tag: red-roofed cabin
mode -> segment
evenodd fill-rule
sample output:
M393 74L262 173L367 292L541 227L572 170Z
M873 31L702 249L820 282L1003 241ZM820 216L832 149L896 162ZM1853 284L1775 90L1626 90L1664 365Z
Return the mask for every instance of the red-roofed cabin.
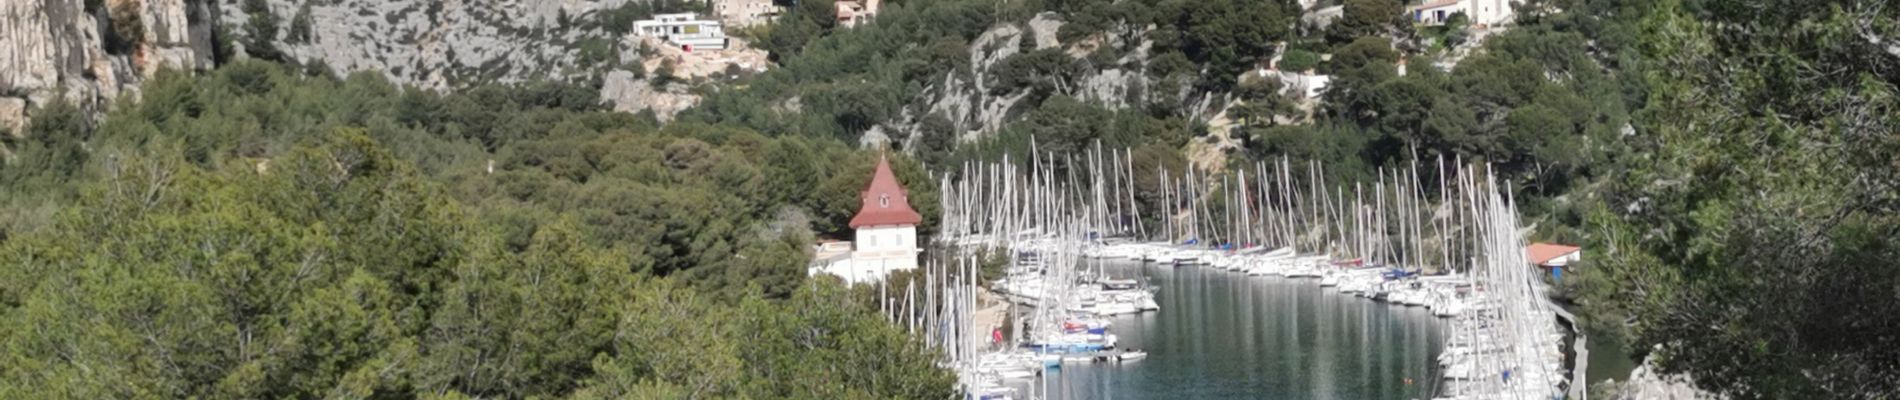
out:
M1581 260L1581 247L1546 243L1533 243L1525 249L1527 258L1530 263L1543 269L1560 268L1568 269L1568 265Z

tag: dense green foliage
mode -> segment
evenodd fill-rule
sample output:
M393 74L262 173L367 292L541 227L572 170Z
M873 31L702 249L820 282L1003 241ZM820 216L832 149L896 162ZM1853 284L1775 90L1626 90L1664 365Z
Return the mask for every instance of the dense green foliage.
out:
M243 25L243 43L245 53L258 58L281 61L286 60L284 55L276 46L281 21L279 17L272 12L267 2L263 0L244 0L240 8L248 16Z
M957 74L971 80L967 45L1000 17L998 7L989 2L962 0L885 4L877 23L828 34L834 21L829 2L807 2L792 9L782 20L759 34L764 47L773 51L781 66L739 87L713 94L695 108L679 116L681 121L740 124L770 135L799 135L830 140L843 139L853 142L865 131L896 117L924 92L924 84L940 80L946 74ZM946 138L936 138L936 143L948 143Z
M1900 253L1900 121L1900 49L1891 45L1900 35L1900 9L1869 2L1711 1L1665 1L1644 7L1630 23L1641 28L1642 82L1649 90L1618 172L1609 182L1603 209L1591 220L1606 258L1586 291L1594 311L1613 319L1630 318L1636 348L1655 348L1664 368L1693 373L1701 386L1743 398L1895 398L1900 391L1900 271L1894 268Z
M1527 2L1510 28L1477 36L1462 14L1445 27L1413 27L1398 0L1344 0L1342 17L1324 30L1299 22L1295 2L1278 0L890 0L874 24L841 28L828 1L795 1L776 24L735 32L771 52L778 69L696 89L705 99L671 123L601 110L595 90L562 84L476 85L446 96L395 86L370 73L338 79L261 63L235 63L198 77L164 74L98 121L60 102L39 109L21 137L0 136L12 155L0 169L0 272L0 332L0 398L237 397L946 397L951 383L927 352L864 309L863 294L804 277L805 248L814 236L842 237L878 153L847 147L873 128L894 135L891 155L929 234L938 222L936 180L973 160L1043 161L1059 175L1082 174L1086 148L1132 148L1137 201L1160 209L1159 168L1178 176L1188 165L1183 150L1213 142L1207 114L1223 109L1241 149L1225 154L1229 167L1280 159L1324 162L1328 182L1372 178L1379 170L1439 159L1489 162L1513 190L1537 239L1586 244L1589 261L1565 290L1581 305L1595 340L1627 341L1670 371L1691 372L1702 386L1741 398L1891 398L1900 395L1900 249L1900 139L1900 8L1865 0L1541 0ZM271 40L310 41L308 5L283 29L262 1L246 0L214 53L225 64L234 44L263 59L279 59ZM929 104L949 86L983 87L980 97L1015 98L997 132L981 138ZM555 23L619 30L652 13L704 10L704 1L649 1ZM1277 80L1252 73L1277 56L1282 70L1313 70L1333 78L1316 108L1293 101ZM974 46L983 32L1042 14L1062 22L1059 48L1035 49L1033 37ZM1124 105L1105 107L1077 88L1108 69L1138 72ZM137 13L88 2L88 11L111 15L113 52L130 51ZM620 59L612 41L571 42L584 64L614 64ZM1018 46L989 66L972 63L1003 46ZM1074 43L1108 44L1078 53ZM648 82L675 82L666 70Z
M849 213L832 192L856 193L876 156L799 138L772 139L742 128L676 124L660 129L632 116L597 111L592 92L564 86L484 87L444 96L395 88L371 73L341 81L297 75L275 65L239 62L201 77L167 74L147 86L143 101L124 101L95 129L76 110L40 109L17 161L0 170L10 210L43 210L8 214L0 274L0 319L0 398L39 398L561 397L933 398L949 396L951 379L918 342L881 320L833 281L804 278L809 234L800 214L822 215L817 226L838 226ZM916 191L911 201L935 218L934 193ZM924 182L914 162L899 158L906 179Z

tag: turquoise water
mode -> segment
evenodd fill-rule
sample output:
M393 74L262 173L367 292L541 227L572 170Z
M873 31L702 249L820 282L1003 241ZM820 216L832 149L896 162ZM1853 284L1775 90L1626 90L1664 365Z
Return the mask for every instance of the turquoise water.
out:
M1121 347L1148 351L1148 359L1122 364L1067 365L1047 375L1046 382L1021 385L1018 399L1031 391L1055 399L1394 399L1429 398L1436 367L1435 360L1444 340L1446 324L1421 307L1390 306L1320 288L1316 279L1257 277L1205 267L1178 268L1116 263L1105 268L1113 275L1123 277L1141 276L1156 288L1160 312L1115 318L1111 331L1119 336Z

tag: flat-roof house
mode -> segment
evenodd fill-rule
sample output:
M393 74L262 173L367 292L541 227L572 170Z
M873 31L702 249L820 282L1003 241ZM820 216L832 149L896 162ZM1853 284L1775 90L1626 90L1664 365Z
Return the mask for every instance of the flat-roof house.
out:
M651 19L634 22L634 34L640 36L658 38L689 52L699 49L720 50L729 47L729 39L724 33L722 23L718 21L700 20L694 13L657 14Z
M1464 0L1439 0L1421 4L1412 9L1410 13L1414 22L1431 25L1445 24L1455 14L1464 12Z
M1513 21L1515 17L1513 8L1515 0L1433 0L1408 8L1407 15L1413 22L1428 25L1445 24L1455 14L1464 13L1471 24L1488 27L1505 24Z

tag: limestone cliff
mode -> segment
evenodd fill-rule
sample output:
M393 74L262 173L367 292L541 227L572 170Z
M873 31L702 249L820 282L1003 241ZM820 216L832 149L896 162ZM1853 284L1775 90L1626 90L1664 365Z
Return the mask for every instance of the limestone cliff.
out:
M69 101L89 110L101 110L107 102L126 94L136 95L138 85L163 67L193 69L210 67L212 60L212 32L217 20L208 3L182 0L17 0L0 2L0 129L19 134L30 108L57 100Z
M341 75L367 71L383 74L396 83L434 90L451 90L479 83L509 83L548 79L603 86L611 75L622 90L636 74L619 73L646 67L656 50L626 36L632 22L608 17L634 0L0 0L0 130L18 132L30 109L60 98L96 112L124 94L137 95L138 85L162 68L207 69L220 60L257 56L330 69ZM655 91L616 90L607 99L616 108L633 111L653 109L664 118L697 100L674 89L667 99L635 98ZM747 69L764 68L763 53L743 57ZM702 69L724 72L723 65Z
M1059 42L1057 33L1063 24L1054 14L1044 13L1033 18L1024 26L1005 23L987 30L969 44L971 74L949 73L925 89L923 106L907 108L897 119L866 133L861 142L870 147L886 140L919 141L922 118L933 114L945 117L961 132L960 140L974 140L997 132L1024 108L1023 100L1030 95L1028 89L998 94L989 86L994 76L993 70L1012 56L1034 50L1058 48L1075 60L1089 64L1087 71L1064 83L1059 94L1115 109L1144 106L1156 102L1169 102L1193 119L1203 122L1215 121L1230 103L1225 93L1196 93L1187 85L1166 85L1147 73L1153 43L1145 37L1154 27L1125 27L1066 43ZM1098 49L1117 56L1105 60L1096 60ZM902 148L916 148L908 144Z
M629 112L652 111L663 120L698 103L699 96L678 82L655 86L647 81L662 58L674 60L677 77L705 79L765 69L765 56L741 44L715 59L683 54L626 37L630 22L610 17L634 0L0 0L0 129L17 132L31 108L62 97L96 112L123 95L136 96L138 85L162 68L205 69L222 60L252 56L270 57L297 64L326 67L341 75L374 70L399 84L434 90L451 90L479 83L504 83L553 79L599 87L612 108ZM1165 103L1200 121L1215 120L1227 103L1224 94L1193 93L1185 85L1163 85L1147 73L1150 43L1144 36L1153 27L1124 27L1061 44L1057 34L1063 22L1047 13L1024 24L1000 23L969 44L971 70L937 77L923 89L925 97L866 135L866 141L917 140L920 120L936 113L951 121L966 139L994 133L1025 106L1026 91L993 90L993 68L1015 54L1055 47L1091 68L1063 83L1061 94L1119 109Z
M637 0L466 0L420 1L360 0L303 1L269 0L263 8L248 7L244 0L219 0L227 28L252 19L253 14L267 15L279 22L269 43L289 61L309 65L324 65L341 74L375 70L397 83L433 90L451 90L477 83L512 83L537 80L559 80L601 87L603 100L617 110L632 112L651 110L663 120L699 101L677 84L654 90L644 78L666 55L665 50L627 36L631 24L608 16ZM764 53L737 49L725 53L740 54L745 70L764 68ZM249 35L257 31L246 24L245 29L233 29L233 35ZM237 50L248 53L263 53L241 45L253 41L244 37ZM703 69L723 72L724 64ZM681 66L697 65L681 58Z
M449 89L475 82L507 83L543 79L576 79L595 75L634 56L631 41L602 25L601 13L621 7L632 0L446 0L440 1L338 0L314 1L266 0L262 9L248 7L245 0L217 0L222 17L235 36L251 35L254 31L248 23L254 13L277 21L270 42L291 61L302 63L320 62L340 72L379 71L393 81L429 89ZM255 55L259 50L242 48L251 38L238 39L238 50Z

